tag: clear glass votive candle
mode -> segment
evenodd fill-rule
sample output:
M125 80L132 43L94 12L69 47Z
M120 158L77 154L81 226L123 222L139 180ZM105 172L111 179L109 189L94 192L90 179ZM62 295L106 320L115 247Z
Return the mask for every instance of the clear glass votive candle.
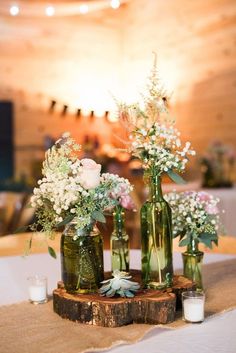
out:
M29 299L31 303L35 304L39 304L46 303L47 301L47 278L43 276L41 276L35 275L28 278L29 288L28 286L29 292Z
M182 293L182 302L183 318L186 322L195 323L200 323L204 321L204 313L205 295L203 292L191 291L187 291Z

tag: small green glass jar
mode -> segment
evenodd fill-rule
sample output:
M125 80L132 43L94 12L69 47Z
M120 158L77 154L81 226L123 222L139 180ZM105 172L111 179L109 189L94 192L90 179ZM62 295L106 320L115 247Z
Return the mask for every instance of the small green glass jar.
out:
M76 222L71 222L66 227L61 238L61 262L62 278L66 290L70 293L78 293L82 294L96 292L100 286L100 282L104 280L103 249L103 239L96 225L91 223L88 227L81 229L77 229Z
M115 207L113 215L113 219L114 227L113 231L111 235L110 243L111 253L111 257L112 271L117 270L122 271L129 272L129 237L125 230L124 209L119 205Z
M173 270L172 253L172 224L171 209L169 205L162 196L161 179L156 173L149 176L149 198L143 205L140 212L141 220L141 237L142 259L142 277L143 285L148 288L161 289L172 285Z
M196 239L191 239L191 241L187 248L187 252L186 250L183 254L182 252L183 266L183 272L184 276L192 280L196 283L196 288L199 292L203 290L202 277L202 266L204 253L198 249L198 240Z

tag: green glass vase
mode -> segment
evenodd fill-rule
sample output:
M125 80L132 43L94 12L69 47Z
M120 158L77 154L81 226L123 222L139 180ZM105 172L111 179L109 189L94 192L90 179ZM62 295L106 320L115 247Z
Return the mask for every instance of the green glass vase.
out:
M111 253L111 257L112 271L117 270L122 271L129 272L129 237L125 230L124 209L119 205L115 207L113 215L113 221L114 227L113 231L111 235L110 243Z
M78 293L82 294L96 292L100 286L100 282L104 280L103 251L103 239L98 229L94 223L85 228L81 229L77 229L76 222L71 222L66 227L61 239L61 264L62 278L66 291L70 293Z
M203 290L202 277L202 266L204 253L198 249L198 240L194 239L191 239L191 241L187 248L187 252L186 250L183 254L182 252L183 266L183 270L184 276L192 280L196 283L196 288L199 292Z
M173 271L172 250L172 224L171 209L169 205L163 197L161 186L161 178L156 174L149 176L149 198L142 206L140 215L141 217L141 240L142 262L142 277L143 285L148 288L159 289L170 287L172 284Z

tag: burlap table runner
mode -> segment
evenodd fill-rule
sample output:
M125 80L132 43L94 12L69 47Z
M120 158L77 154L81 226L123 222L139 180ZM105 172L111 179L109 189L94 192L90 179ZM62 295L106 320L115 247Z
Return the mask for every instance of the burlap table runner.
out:
M63 319L53 312L52 307L52 302L42 305L34 306L27 302L0 307L0 353L57 353L61 352L74 353L90 352L108 348L123 343L133 343L143 338L144 335L155 327L154 325L138 324L114 328L95 327L76 323ZM206 317L214 315L236 307L236 260L223 261L225 262L216 263L205 266L203 271L206 293ZM164 328L170 328L174 329L186 325L181 319L181 314L178 312L176 321L169 325L161 326Z

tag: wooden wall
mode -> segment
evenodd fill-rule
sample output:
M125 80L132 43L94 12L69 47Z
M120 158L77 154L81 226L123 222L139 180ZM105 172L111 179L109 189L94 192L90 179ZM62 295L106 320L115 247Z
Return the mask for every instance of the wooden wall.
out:
M97 13L67 18L12 18L0 15L0 98L13 99L16 105L15 142L17 147L27 144L41 144L46 132L56 137L61 131L70 130L79 138L84 133L84 129L98 131L105 141L111 142L114 138L111 124L107 124L103 118L96 118L96 123L92 126L90 120L82 120L79 124L74 113L79 107L102 112L113 109L113 102L110 92L119 97L130 101L137 96L152 65L152 52L156 51L158 55L160 74L167 87L172 94L171 107L184 140L191 140L199 154L203 153L209 142L217 138L236 147L236 117L236 2L232 0L200 0L196 1L182 0L136 0L129 2L118 11L104 10ZM27 163L22 163L22 152L16 154L17 173L27 170ZM61 117L59 110L63 104L68 104L70 112L65 117ZM54 115L48 113L51 98L58 102ZM195 163L194 173L198 170Z

